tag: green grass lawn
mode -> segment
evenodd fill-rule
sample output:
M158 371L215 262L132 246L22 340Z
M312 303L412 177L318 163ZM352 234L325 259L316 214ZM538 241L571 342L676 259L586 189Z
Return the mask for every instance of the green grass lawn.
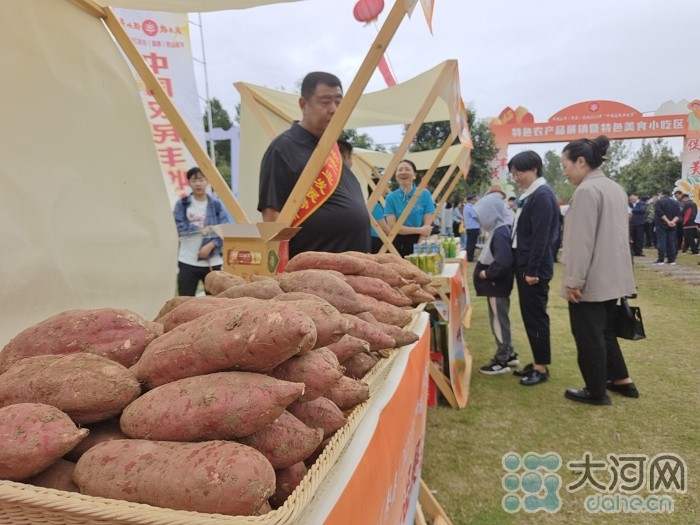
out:
M639 297L631 303L641 306L647 335L644 341L620 341L631 375L641 393L640 399L628 399L612 393L613 405L605 407L586 406L563 398L564 388L583 386L576 360L576 351L569 327L567 304L559 295L561 265L557 265L550 293L549 313L551 320L553 359L550 382L534 387L519 386L517 377L506 375L489 377L478 373L478 367L487 362L494 353L495 345L489 329L485 299L472 297L473 312L471 329L465 331L465 341L474 359L469 405L460 411L443 404L429 410L423 473L423 478L455 525L480 524L531 524L543 522L558 524L628 524L700 524L700 373L700 322L700 286L693 286L637 262L635 269ZM579 479L579 473L566 466L569 461L581 461L585 452L590 452L594 460L611 464L608 455L645 455L651 458L664 452L682 456L688 468L686 495L662 490L659 494L674 498L673 514L589 513L584 509L584 499L600 493L590 486L573 493L565 488ZM561 509L553 514L521 511L510 515L503 510L502 499L507 494L501 483L506 472L501 464L504 453L513 452L523 455L530 451L538 453L555 452L561 456ZM514 343L523 365L532 360L518 307L517 293L512 294L511 313ZM679 264L696 268L700 257L679 256ZM602 471L593 473L600 482L610 482L610 473ZM645 489L638 494L646 498L650 493Z

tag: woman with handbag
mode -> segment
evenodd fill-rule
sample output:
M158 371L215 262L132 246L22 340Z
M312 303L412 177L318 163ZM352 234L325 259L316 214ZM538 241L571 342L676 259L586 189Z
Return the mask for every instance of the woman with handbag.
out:
M572 333L576 344L579 367L585 383L585 388L565 390L565 397L573 401L597 405L611 405L606 389L619 393L627 397L638 397L639 393L629 376L616 336L614 324L617 299L636 293L628 239L628 198L624 189L605 175L600 169L609 145L608 137L600 136L593 140L582 139L571 142L564 148L561 158L564 176L577 187L571 199L564 227L562 261L564 268L562 295L569 303L569 314Z

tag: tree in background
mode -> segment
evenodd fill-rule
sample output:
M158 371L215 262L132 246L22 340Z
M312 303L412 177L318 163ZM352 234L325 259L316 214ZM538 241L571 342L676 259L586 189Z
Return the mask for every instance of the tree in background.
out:
M380 144L376 144L372 137L365 133L360 133L355 129L346 129L341 133L340 139L348 141L355 148L377 151L386 151L385 147Z
M498 150L495 144L494 136L487 123L476 119L476 114L474 110L468 109L468 121L474 147L471 153L471 164L467 179L461 179L449 199L451 202L462 201L470 193L480 194L486 191L490 184L489 171L489 163L496 155ZM409 150L413 152L437 149L441 148L450 133L450 121L440 121L438 122L424 123L420 128ZM432 191L439 183L448 168L447 166L438 168L428 184L428 188ZM459 143L456 138L453 144Z
M548 184L552 187L560 203L568 203L575 188L564 177L560 159L560 155L553 150L550 150L545 153L543 160L543 175Z
M215 161L217 168L229 186L231 185L231 147L230 140L225 140L221 141L215 141L214 147L215 155ZM212 124L214 128L220 128L227 130L231 128L233 124L228 113L223 107L217 98L212 98L210 102L211 108ZM203 119L205 132L209 132L209 127L208 110L206 110ZM209 151L209 141L207 141L207 151Z
M682 172L682 164L678 156L662 138L642 141L640 149L632 156L631 162L621 168L617 181L629 192L635 192L641 195L652 196L658 193L662 189L672 190L677 179L681 178Z

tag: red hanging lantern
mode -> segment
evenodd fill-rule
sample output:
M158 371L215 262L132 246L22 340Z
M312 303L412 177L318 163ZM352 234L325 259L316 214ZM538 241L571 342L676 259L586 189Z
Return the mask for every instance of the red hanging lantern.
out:
M384 0L359 0L353 10L353 15L357 21L367 23L377 18L384 8Z

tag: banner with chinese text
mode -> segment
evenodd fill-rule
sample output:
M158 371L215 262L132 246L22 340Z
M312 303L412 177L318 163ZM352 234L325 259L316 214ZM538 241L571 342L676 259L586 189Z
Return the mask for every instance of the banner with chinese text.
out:
M204 145L204 131L193 66L187 14L116 9L120 22L145 60L200 142ZM189 193L186 171L196 164L180 137L154 98L145 88L140 78L136 75L147 118L149 122L171 205L179 198Z

